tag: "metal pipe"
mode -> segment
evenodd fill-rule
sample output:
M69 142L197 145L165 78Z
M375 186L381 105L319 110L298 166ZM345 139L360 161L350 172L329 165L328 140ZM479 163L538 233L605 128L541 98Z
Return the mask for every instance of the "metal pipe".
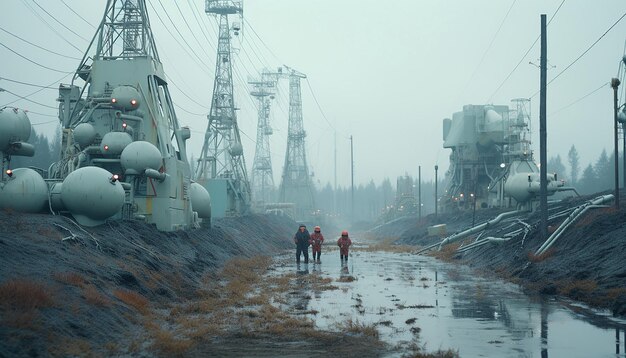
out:
M490 226L497 224L504 219L521 213L518 211L512 211L508 212L502 213L492 220L476 226L467 230L454 234L448 237L441 241L439 245L439 250L445 245L461 239L468 236L479 232L485 229Z
M608 201L613 200L614 196L610 194L608 195L600 196L577 207L565 220L536 251L534 255L538 256L546 252L554 243L561 235L564 232L569 228L569 226L585 213L588 209L602 207L604 207L599 205Z

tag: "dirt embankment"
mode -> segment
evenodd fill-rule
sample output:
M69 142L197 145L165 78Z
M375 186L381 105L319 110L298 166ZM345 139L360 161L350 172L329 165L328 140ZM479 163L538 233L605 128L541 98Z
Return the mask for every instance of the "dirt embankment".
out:
M159 352L155 338L160 328L147 325L149 315L195 298L198 293L226 261L236 256L268 255L292 246L291 239L294 223L276 217L250 216L239 219L216 220L212 229L200 229L187 232L163 233L152 226L131 222L116 222L84 230L62 216L26 215L4 211L0 213L0 327L0 356L53 356L137 354L149 356Z
M535 257L535 252L544 242L538 229L539 223L538 212L522 218L531 227L527 235L521 234L506 242L493 242L461 254L455 251L461 244L465 245L475 240L477 235L470 236L459 242L446 246L439 252L432 253L440 258L471 266L481 273L488 275L493 274L520 284L531 292L550 295L558 295L587 303L597 308L610 309L614 315L626 316L626 227L626 201L622 201L620 211L612 207L592 209L567 229L547 253ZM434 224L445 223L450 234L472 227L472 221L478 224L494 218L498 211L479 211L475 214L471 212L441 215L437 219L432 215L422 220L406 219L393 223L389 231L383 226L372 234L379 237L391 236L387 232L393 233L397 239L396 243L414 245L423 247L441 241L439 237L428 236L427 227ZM570 199L551 205L553 213L567 207L573 207L594 197ZM481 237L501 237L502 225L486 229ZM549 221L549 232L553 232L563 221L566 216Z

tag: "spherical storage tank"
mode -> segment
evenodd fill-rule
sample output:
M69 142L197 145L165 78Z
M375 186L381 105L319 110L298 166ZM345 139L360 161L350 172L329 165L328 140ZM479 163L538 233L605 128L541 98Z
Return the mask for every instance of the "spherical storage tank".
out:
M200 218L211 218L211 207L210 196L207 190L201 185L192 181L190 188L191 199L192 207L193 211L197 212Z
M107 132L103 137L100 146L100 150L102 154L113 156L121 154L125 147L132 143L133 140L129 134L125 132Z
M44 180L36 171L26 168L17 168L12 171L12 176L7 180L0 182L0 208L9 208L21 212L35 213L43 211L46 206L48 198L48 187Z
M108 218L116 214L122 207L125 197L125 193L120 182L112 179L113 174L102 168L93 166L88 166L76 170L69 174L64 181L61 190L61 198L65 207L76 219L81 224L87 226L96 226L102 224Z
M73 129L73 136L75 141L79 144L81 148L85 148L94 142L97 134L96 129L91 124L87 123L82 123L78 125Z
M145 169L150 169L159 170L162 165L161 153L157 147L150 143L145 141L135 141L126 146L122 152L120 158L122 166L126 170L132 170L137 173L141 173L145 171Z
M13 108L2 108L0 111L0 151L6 152L12 142L27 142L31 133L31 124L25 112L21 110Z

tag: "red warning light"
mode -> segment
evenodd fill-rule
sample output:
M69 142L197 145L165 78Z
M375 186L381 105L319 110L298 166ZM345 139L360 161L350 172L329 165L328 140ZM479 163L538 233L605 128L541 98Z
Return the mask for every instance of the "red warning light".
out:
M117 99L116 98L112 98L111 101L111 103L115 104L116 102L117 104Z
M136 99L132 99L130 102L132 106L136 106L137 105L137 101Z
M108 145L104 145L104 149L106 152L109 148L109 146Z
M113 174L110 179L110 182L113 184L119 180L119 175L117 174Z
M128 123L124 122L122 124L123 129L125 130L127 128L127 124Z
M9 177L12 177L13 173L14 172L10 169L8 169L7 168L6 173Z

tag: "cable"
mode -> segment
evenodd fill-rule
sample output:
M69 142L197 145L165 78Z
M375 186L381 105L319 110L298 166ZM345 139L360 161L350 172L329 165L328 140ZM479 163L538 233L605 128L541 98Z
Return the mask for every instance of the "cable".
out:
M269 52L278 62L279 63L283 63L280 60L263 40L257 33L254 29L252 25L248 20L244 18L245 23L249 26L253 33L261 42Z
M195 51L178 29L177 25L173 21L164 5L161 0L158 0L158 2L161 6L166 16L170 22L173 26L175 30L189 49L196 57L207 69L211 70L211 67L202 60L202 59ZM180 46L180 43L173 35L169 29L156 10L153 5L149 2L153 8L158 17L166 28L166 29L179 44Z
M198 44L203 50L207 56L208 58L209 56L204 47L201 42L200 42L196 36L194 31L192 30L183 13L180 7L179 6L177 1L174 1L174 3L180 14L183 19L184 22L194 38Z
M65 55L48 49L33 43L27 40L8 31L0 27L0 31L2 31L14 37L35 47L43 50L56 55L67 58L77 60L82 60L79 58Z
M475 76L478 70L483 63L485 59L487 54L491 48L493 44L510 13L517 0L513 0L509 8L501 22L499 26L491 40L488 46L484 52L479 62L473 71L472 74L468 80L461 93L464 93L471 82Z
M67 73L62 77L57 80L56 80L49 85L47 86L41 86L41 88L40 89L29 94L25 96L26 98L31 96L40 92L47 87L49 87L59 82L67 77L73 73ZM2 106L6 106L14 103L18 101L19 101L19 99L5 104Z
M95 29L96 29L96 27L92 25L92 24L79 14L71 7L66 4L64 0L60 0L62 4L81 19L88 25L92 28Z
M73 71L69 72L56 69L43 65L37 62L32 60L21 54L13 50L7 46L0 42L0 46L2 46L22 58L36 65L41 67L55 72L64 73L68 74L73 73Z
M27 97L19 95L13 92L3 88L2 91L2 92L6 92L11 94L21 99L44 107L53 109L57 109L56 107L50 106L27 98ZM0 107L8 106L6 105L10 104L14 102L12 102L1 106Z
M319 110L322 115L322 116L331 127L336 131L338 130L331 124L331 123L327 118L319 103L307 77L306 80L307 84L315 102L316 103Z
M606 35L626 16L626 11L617 21L606 30L603 34L572 62L560 72L546 84L546 87L558 78L572 66L579 60L587 53ZM538 91L529 98L535 97L541 91Z
M524 60L529 53L534 47L540 38L540 34L534 41L512 70L500 84L485 103L491 103L493 98L512 75L516 71L519 66ZM549 20L547 25L549 25L558 13L565 1L566 0L562 0L562 1L558 7L555 12Z
M36 0L32 0L34 4L38 7L51 18L64 28L83 40L87 42L89 42L89 40L74 31L68 27L42 7L42 6L38 4Z
M167 75L167 79L169 83L170 83L177 89L188 99L199 106L207 110L211 109L210 108L197 101L192 98L184 91L168 76Z
M574 105L581 101L597 92L603 88L610 84L610 82L606 82L601 85L601 86L587 94L571 103L554 111L549 114L551 116Z
M50 89L55 90L59 89L57 87L45 86L34 84L26 82L19 81L10 79L5 77L0 77L0 80L3 80L11 82L29 86L36 87L44 89Z
M81 53L82 53L82 50L74 45L73 43L68 40L55 29L38 13L24 0L22 0L22 3L41 21L53 32L69 45Z

